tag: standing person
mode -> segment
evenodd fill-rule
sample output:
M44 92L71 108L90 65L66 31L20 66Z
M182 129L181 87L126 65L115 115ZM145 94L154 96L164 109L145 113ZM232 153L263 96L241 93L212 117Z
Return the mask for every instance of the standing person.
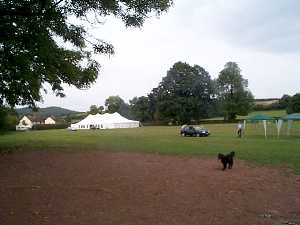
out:
M242 132L243 126L241 122L239 122L237 126L237 133L239 138L243 137L242 136Z

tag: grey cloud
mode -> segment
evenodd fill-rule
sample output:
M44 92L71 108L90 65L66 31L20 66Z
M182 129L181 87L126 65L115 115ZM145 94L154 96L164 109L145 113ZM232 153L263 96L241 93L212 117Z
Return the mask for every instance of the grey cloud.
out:
M228 4L219 4L220 1L210 2L215 6L217 14L214 13L215 19L212 18L213 24L216 32L221 34L221 37L230 44L253 49L275 52L300 52L300 46L298 43L300 36L300 15L298 12L300 8L300 1L296 0L268 0L260 1L262 0L244 1L226 1Z
M175 9L177 15L177 19L180 19L182 26L192 29L195 35L199 37L207 36L213 39L221 40L232 46L241 47L256 50L260 50L270 52L300 52L300 46L298 42L300 36L300 13L299 15L300 4L300 0L225 0L203 0L199 1L189 0L182 1L178 0L177 4L175 4Z

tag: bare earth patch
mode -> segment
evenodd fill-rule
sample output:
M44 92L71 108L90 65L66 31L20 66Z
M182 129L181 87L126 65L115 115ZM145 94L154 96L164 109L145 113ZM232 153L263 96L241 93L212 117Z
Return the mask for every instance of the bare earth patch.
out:
M263 224L300 224L300 176L287 173L282 170L273 168L248 166L245 162L238 161L232 170L221 172L221 165L217 160L192 157L166 156L147 154L92 152L82 153L38 152L16 153L0 156L0 225L7 225L133 225L169 225L192 225L200 224L204 225Z

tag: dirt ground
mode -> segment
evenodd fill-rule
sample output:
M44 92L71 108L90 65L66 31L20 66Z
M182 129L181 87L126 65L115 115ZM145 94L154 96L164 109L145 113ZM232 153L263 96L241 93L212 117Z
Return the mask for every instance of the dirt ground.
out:
M93 152L79 153L44 152L33 152L29 153L16 153L0 156L0 225L133 225L210 225L226 225L241 224L246 225L265 224L300 224L300 176L294 175L283 169L250 166L238 160L233 169L223 172L220 163L213 159L202 159L198 157L166 156L151 154Z

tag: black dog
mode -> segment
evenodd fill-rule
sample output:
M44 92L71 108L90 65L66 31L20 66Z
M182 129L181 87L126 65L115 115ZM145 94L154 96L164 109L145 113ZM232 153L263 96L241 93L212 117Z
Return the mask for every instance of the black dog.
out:
M218 159L221 160L221 161L223 165L223 172L227 167L227 163L228 165L228 169L231 169L233 165L233 161L234 163L233 159L235 155L235 152L233 151L226 155L219 153L218 155Z

